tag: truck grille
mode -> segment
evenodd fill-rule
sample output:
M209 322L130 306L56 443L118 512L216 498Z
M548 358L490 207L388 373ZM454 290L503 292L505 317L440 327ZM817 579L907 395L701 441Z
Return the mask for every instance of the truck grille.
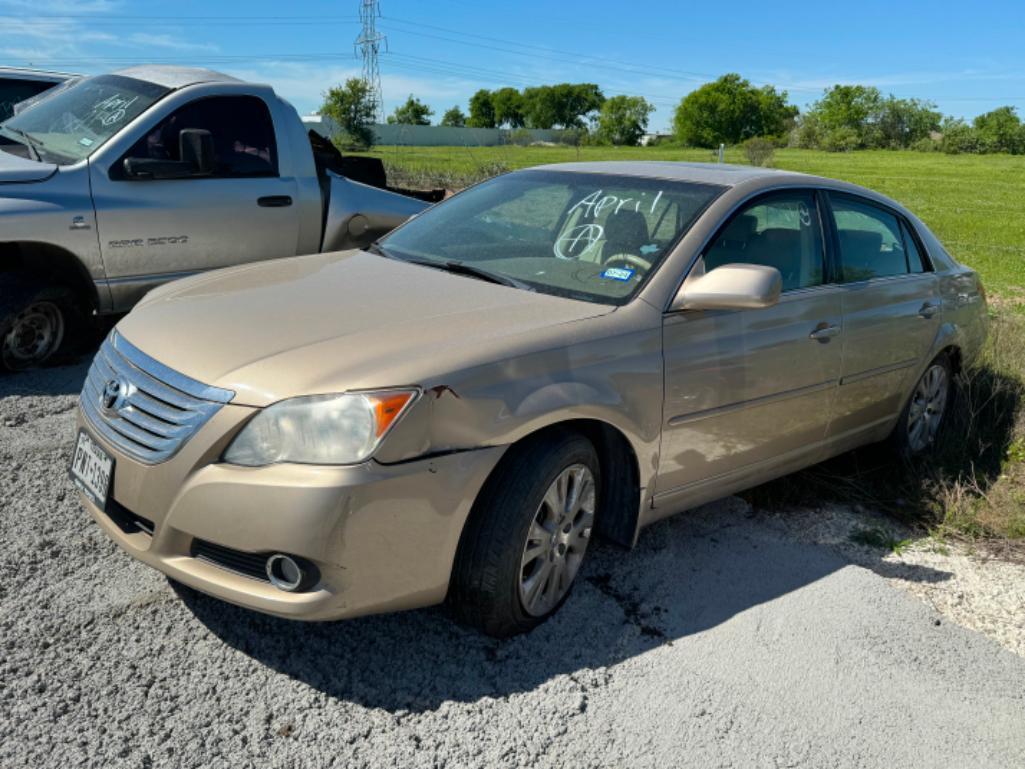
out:
M235 396L231 391L202 384L165 366L134 347L113 331L100 348L89 371L80 400L84 414L97 432L122 452L146 464L157 464L170 458L226 403Z

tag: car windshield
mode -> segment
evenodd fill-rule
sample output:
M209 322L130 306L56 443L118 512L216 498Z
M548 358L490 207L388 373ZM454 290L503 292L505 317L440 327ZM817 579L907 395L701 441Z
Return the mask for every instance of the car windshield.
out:
M74 163L88 157L132 120L169 92L167 88L136 79L114 75L107 75L84 79L41 100L29 108L0 124L0 131L10 138L30 144L39 160L64 165Z
M503 175L472 188L420 214L379 242L385 255L470 274L537 291L606 304L622 304L630 300L707 205L725 189L714 185L617 175L533 170Z

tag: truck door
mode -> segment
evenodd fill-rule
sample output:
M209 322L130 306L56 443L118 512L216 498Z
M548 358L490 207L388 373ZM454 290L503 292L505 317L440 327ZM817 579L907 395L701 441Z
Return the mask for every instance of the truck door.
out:
M293 204L297 191L295 178L280 176L274 126L267 104L257 96L246 95L200 97L167 116L111 167L109 174L93 166L91 179L100 243L115 309L128 309L149 289L171 279L215 268L296 254L300 219ZM215 149L213 173L172 179L128 177L124 169L125 158L181 161L179 136L184 128L210 131Z

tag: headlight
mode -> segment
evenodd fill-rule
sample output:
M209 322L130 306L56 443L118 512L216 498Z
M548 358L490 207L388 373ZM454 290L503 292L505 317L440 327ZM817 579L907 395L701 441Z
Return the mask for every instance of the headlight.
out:
M378 392L359 392L294 398L269 406L256 415L236 437L224 454L224 461L235 465L260 466L284 462L333 465L360 463L371 456L389 429L415 399L417 390L390 390Z

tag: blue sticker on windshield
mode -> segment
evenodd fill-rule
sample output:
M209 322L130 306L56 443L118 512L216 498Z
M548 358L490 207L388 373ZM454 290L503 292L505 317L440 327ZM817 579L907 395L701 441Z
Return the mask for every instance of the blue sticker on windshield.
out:
M609 268L600 274L600 277L608 279L612 279L622 281L627 281L631 279L635 272L633 269L621 268L614 268Z

